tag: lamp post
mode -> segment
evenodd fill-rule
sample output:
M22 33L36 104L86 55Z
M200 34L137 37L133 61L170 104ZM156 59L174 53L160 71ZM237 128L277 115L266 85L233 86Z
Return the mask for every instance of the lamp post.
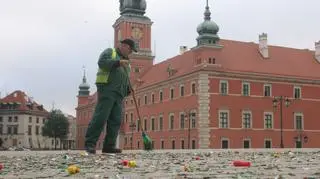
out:
M191 109L188 113L187 111L188 116L186 117L187 119L185 120L188 120L188 149L190 149L190 140L191 126L191 120L194 120L195 116L194 114L196 113L191 112Z
M130 139L131 150L133 150L133 131L136 127L136 124L133 122L131 122L131 124L129 126L131 130L131 141Z
M276 109L279 103L280 107L280 141L281 139L280 143L280 147L283 148L284 148L283 137L283 102L284 102L286 107L288 107L290 105L291 101L288 97L282 96L276 96L275 98L274 96L273 102L272 100L274 109Z

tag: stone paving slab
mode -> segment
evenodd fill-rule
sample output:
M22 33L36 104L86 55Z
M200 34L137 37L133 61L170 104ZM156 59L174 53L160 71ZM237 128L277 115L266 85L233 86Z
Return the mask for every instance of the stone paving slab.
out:
M96 179L100 178L123 179L147 178L148 179L162 179L172 178L176 179L189 178L199 178L203 179L216 178L233 178L237 179L252 178L263 179L298 178L302 179L306 177L313 178L320 178L320 149L237 149L232 150L157 150L148 152L146 151L125 151L121 154L105 154L87 155L82 151L0 151L0 162L5 166L0 172L0 179L4 178L8 179L23 178L81 178ZM240 160L252 162L250 167L236 167L232 165L234 160ZM72 175L66 171L69 165L75 165L80 168L80 172ZM132 168L121 165L123 160L134 160L138 166Z

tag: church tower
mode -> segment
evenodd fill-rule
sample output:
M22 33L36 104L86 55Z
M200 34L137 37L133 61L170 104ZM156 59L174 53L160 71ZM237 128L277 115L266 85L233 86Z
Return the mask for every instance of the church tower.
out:
M85 68L84 71L82 82L79 86L78 99L78 106L84 104L86 104L90 95L90 86L87 82L86 74L85 72Z
M151 27L153 23L148 17L144 15L146 8L146 0L120 0L120 17L116 21L113 26L114 30L114 46L116 47L119 45L120 41L126 38L130 38L134 40L138 49L138 53L134 53L130 56L132 69L131 74L131 80L134 81L140 77L140 75L144 73L147 69L152 67L154 58L152 55L151 46Z

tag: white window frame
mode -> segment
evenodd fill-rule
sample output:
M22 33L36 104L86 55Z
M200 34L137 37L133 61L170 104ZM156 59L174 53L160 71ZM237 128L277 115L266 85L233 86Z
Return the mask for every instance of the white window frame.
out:
M179 113L179 129L182 129L183 130L186 129L186 115L185 112L181 112ZM184 118L183 121L184 121L184 128L181 128L181 122L182 120L181 120L181 115L183 114L184 115ZM190 124L192 124L190 123ZM191 121L190 121L191 122Z
M299 112L295 112L294 115L294 129L297 130L304 130L304 117L303 113ZM297 129L296 118L297 116L301 116L302 129Z
M244 93L244 85L248 85L248 95L247 96L250 96L251 92L251 90L250 83L248 82L242 82L242 92L241 90L242 96L245 96Z
M156 131L157 130L156 125L157 127L156 121L156 117L155 116L151 116L150 121L150 131ZM152 119L154 119L154 130L152 130Z
M263 117L264 129L269 130L275 129L274 128L274 116L273 112L264 112ZM266 123L265 116L268 114L272 115L271 116L272 127L270 128L266 128Z
M133 112L130 112L130 124L132 122L133 124L134 120L134 116ZM132 115L132 119L131 117Z
M270 84L264 84L263 91L263 96L266 97L272 97L272 85ZM270 96L265 96L265 95L266 89L265 91L266 87L270 87Z
M245 129L252 129L252 125L253 127L252 123L253 121L252 116L252 112L249 110L243 110L242 113L242 128ZM244 122L245 118L244 120L245 115L243 114L248 113L250 114L250 127L248 128L245 127Z
M128 115L128 112L125 112L125 123L128 123L128 117L129 119ZM130 112L130 114L131 114L131 113Z
M151 104L154 104L155 102L155 97L154 93L151 93Z
M219 85L219 93L222 95L228 95L229 93L229 88L228 81L226 80L220 80ZM226 86L227 90L226 88L226 94L223 94L221 90L222 84L222 83L226 83L227 88Z
M145 124L146 121L148 123L148 118L146 117L143 118L143 122L142 123L143 124L142 126L144 131L145 130L145 131L149 131L148 127L147 127L147 124ZM146 127L146 128L145 128ZM146 128L147 128L147 129Z
M174 113L170 113L168 116L169 116L169 121L168 119L169 123L169 130L174 130L175 128L174 129L175 118ZM171 116L173 116L173 126L171 126Z
M185 88L184 84L181 84L179 87L179 93L180 97L183 97L187 94L185 92ZM183 96L181 94L181 89L183 86Z
M171 87L169 93L169 99L172 100L175 98L174 91L174 87ZM173 93L170 92L173 91ZM172 96L172 97L171 98L171 96Z
M148 98L146 94L144 96L144 105L147 105L148 103Z
M192 82L191 85L190 89L191 87L190 92L191 96L192 95L196 94L197 89L196 84L196 82ZM195 87L195 89L194 94L192 88L193 84Z
M164 121L163 114L160 114L158 117L158 131L163 131L164 129ZM162 130L160 127L160 117L162 117Z
M301 99L302 97L302 91L301 86L294 86L293 91L293 98L296 99ZM300 94L299 98L295 98L295 89L299 89Z
M219 111L218 115L219 119L218 117L219 124L219 128L222 129L226 129L230 128L230 111L228 110L219 110L218 113ZM223 113L226 112L227 114L227 127L222 127L221 124L221 113Z
M164 98L163 91L163 90L159 90L159 102L163 102L163 96ZM162 93L162 100L161 97L160 98L161 95L160 94Z
M195 129L193 128L197 128L197 110L194 109L190 111L192 116L193 113L194 115L195 113L195 117L193 117L195 118L190 119L191 121L190 122L191 127L189 128ZM188 120L190 116L187 114L185 114L188 118ZM194 124L195 124L193 127L193 119L194 119Z

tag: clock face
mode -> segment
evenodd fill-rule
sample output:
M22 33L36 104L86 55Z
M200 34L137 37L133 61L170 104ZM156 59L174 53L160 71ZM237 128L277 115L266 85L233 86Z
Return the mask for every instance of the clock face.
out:
M132 29L132 34L131 34L133 38L138 40L142 38L143 34L142 30L139 28L136 27Z

